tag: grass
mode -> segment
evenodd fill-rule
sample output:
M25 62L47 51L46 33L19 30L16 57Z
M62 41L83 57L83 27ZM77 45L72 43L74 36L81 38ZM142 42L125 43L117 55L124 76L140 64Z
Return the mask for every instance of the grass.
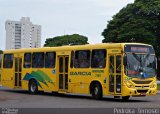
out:
M157 90L160 90L160 84L157 84Z

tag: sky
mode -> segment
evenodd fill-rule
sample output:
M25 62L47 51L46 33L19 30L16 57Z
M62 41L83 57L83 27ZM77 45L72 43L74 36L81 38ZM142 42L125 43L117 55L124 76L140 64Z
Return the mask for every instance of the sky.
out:
M52 38L52 37L64 35L69 34L78 34L89 37L88 38L88 42L94 44L103 42L102 41L103 37L101 34L106 27L109 20L111 20L113 15L114 15L119 12L119 10L126 6L128 3L132 3L135 1L133 0L0 0L0 49L5 49L5 40L6 36L5 27L5 21L8 20L18 21L23 17L30 17L30 19L33 24L37 24L42 26L42 30L41 39L42 46L44 45L46 38Z

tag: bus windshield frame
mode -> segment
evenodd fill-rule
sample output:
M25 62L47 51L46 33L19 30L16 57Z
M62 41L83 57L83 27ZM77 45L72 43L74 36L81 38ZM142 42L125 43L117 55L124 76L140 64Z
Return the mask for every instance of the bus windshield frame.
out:
M156 58L154 52L154 50L152 46L140 45L126 45L124 48L125 52L124 57L124 71L127 77L128 76L134 78L151 78L156 76Z

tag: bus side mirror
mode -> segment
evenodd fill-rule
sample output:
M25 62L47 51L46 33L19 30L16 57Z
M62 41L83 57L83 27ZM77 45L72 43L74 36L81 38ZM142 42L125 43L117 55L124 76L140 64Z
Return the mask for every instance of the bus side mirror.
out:
M157 69L157 62L158 62L156 57L155 56L154 68Z
M127 66L127 56L125 54L124 59L124 66Z

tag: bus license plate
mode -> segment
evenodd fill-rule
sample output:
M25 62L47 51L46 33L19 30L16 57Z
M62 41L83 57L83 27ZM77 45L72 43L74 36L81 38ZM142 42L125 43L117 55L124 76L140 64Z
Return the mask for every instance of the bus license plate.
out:
M147 94L145 93L140 93L140 95L144 95L143 96Z

